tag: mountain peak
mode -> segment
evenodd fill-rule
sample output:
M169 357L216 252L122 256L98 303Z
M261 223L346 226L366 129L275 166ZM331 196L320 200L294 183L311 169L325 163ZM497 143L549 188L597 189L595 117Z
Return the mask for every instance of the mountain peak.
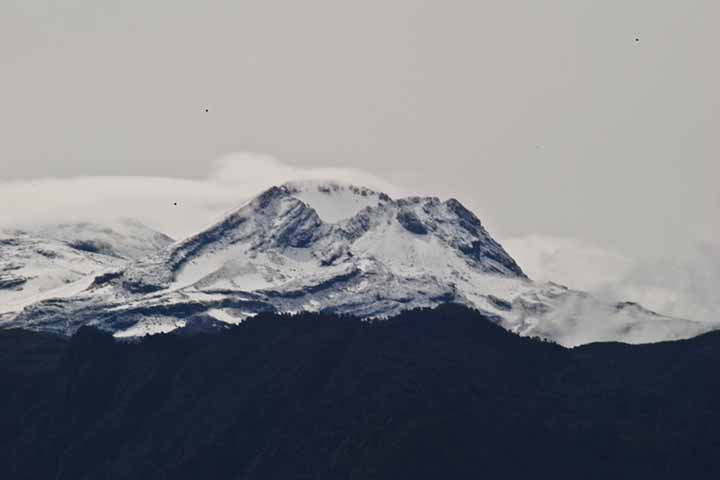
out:
M291 182L270 188L205 230L122 268L104 269L104 273L72 288L67 296L35 302L16 315L0 314L0 323L16 323L27 328L71 332L85 324L97 325L122 337L171 330L182 326L235 324L260 312L326 311L368 318L387 318L409 309L457 302L479 310L506 328L522 335L539 335L570 346L604 339L643 342L690 336L704 330L704 325L660 316L631 304L608 305L588 295L555 285L532 282L499 243L495 241L477 217L457 200L415 196L395 199L369 188L335 182ZM17 288L13 265L8 265L3 280L5 290ZM42 262L54 262L39 249Z
M387 194L354 184L331 181L307 180L308 181L289 182L278 188L285 193L300 200L315 210L324 223L334 224L349 219L365 208L379 205L392 200Z

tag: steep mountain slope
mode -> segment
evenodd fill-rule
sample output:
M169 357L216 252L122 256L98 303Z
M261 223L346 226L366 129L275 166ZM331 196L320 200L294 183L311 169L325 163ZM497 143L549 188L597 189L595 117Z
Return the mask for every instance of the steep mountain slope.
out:
M311 182L289 184L272 188L237 209L220 222L187 239L130 264L127 268L98 276L89 288L70 298L40 302L25 308L11 323L29 328L70 333L86 323L115 332L119 337L166 331L189 325L208 327L237 322L263 311L293 312L318 311L348 314L368 318L393 316L404 310L450 302L461 303L480 310L506 328L524 335L537 335L569 345L605 340L619 340L635 343L689 337L710 329L708 325L660 316L632 304L608 305L580 292L557 285L531 282L511 257L488 233L479 220L456 200L441 201L435 197L393 199L382 193L349 185Z
M72 296L83 291L91 285L96 275L109 271L117 271L126 266L129 262L155 253L173 242L170 238L134 221L124 220L103 224L85 223L49 225L0 230L0 315L19 310L26 305L50 298Z

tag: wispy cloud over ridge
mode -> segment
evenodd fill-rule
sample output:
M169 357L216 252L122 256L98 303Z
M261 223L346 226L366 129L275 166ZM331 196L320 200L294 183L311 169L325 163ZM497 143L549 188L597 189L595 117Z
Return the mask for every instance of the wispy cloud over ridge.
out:
M286 164L270 156L247 153L234 153L216 160L206 178L197 180L168 177L96 176L5 181L0 180L0 228L35 224L77 221L100 221L129 216L178 239L187 236L264 189L289 181L315 179L340 181L360 184L387 192L392 195L401 192L398 188L372 175L359 170L321 167L302 168Z

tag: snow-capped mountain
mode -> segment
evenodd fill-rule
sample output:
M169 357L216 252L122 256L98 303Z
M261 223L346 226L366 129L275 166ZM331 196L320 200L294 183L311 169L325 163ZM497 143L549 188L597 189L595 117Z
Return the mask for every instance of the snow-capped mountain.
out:
M77 250L100 254L128 260L138 260L161 250L175 241L171 238L133 219L118 219L99 223L85 222L53 224L49 225L29 226L14 230L15 234L26 235L47 240L54 240L67 245ZM13 235L11 230L5 235Z
M69 223L16 228L0 230L0 315L19 310L25 306L49 298L72 296L88 288L97 274L123 269L130 262L155 253L172 243L172 239L135 221L129 220L120 220L103 224L91 223Z
M443 201L433 197L393 198L366 188L325 182L305 182L273 187L237 209L219 222L193 236L117 269L95 276L83 291L29 305L4 324L70 333L86 323L113 331L119 337L174 330L179 327L203 327L235 323L261 311L294 312L304 310L326 311L380 319L410 308L431 307L446 302L464 303L486 313L503 326L522 335L541 336L569 346L607 339L638 343L690 337L712 328L706 324L661 316L632 303L606 304L587 294L558 285L533 282L485 229L478 218L454 199Z

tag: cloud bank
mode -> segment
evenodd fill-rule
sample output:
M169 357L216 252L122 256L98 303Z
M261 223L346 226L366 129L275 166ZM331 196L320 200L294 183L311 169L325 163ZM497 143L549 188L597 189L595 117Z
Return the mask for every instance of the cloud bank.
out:
M660 257L632 258L585 240L541 235L531 235L504 240L503 244L531 278L541 281L553 281L577 289L588 291L599 297L613 301L633 301L660 313L667 315L699 321L716 322L720 320L720 245L716 236L709 236L699 239L691 239L685 247L667 253Z
M206 178L197 180L165 177L92 177L54 178L12 181L0 181L0 228L77 221L92 221L101 222L127 217L136 219L177 239L187 236L218 219L226 212L267 188L292 180L334 180L365 185L395 195L401 193L398 188L361 170L317 167L301 168L285 164L272 157L247 153L234 153L216 160Z

